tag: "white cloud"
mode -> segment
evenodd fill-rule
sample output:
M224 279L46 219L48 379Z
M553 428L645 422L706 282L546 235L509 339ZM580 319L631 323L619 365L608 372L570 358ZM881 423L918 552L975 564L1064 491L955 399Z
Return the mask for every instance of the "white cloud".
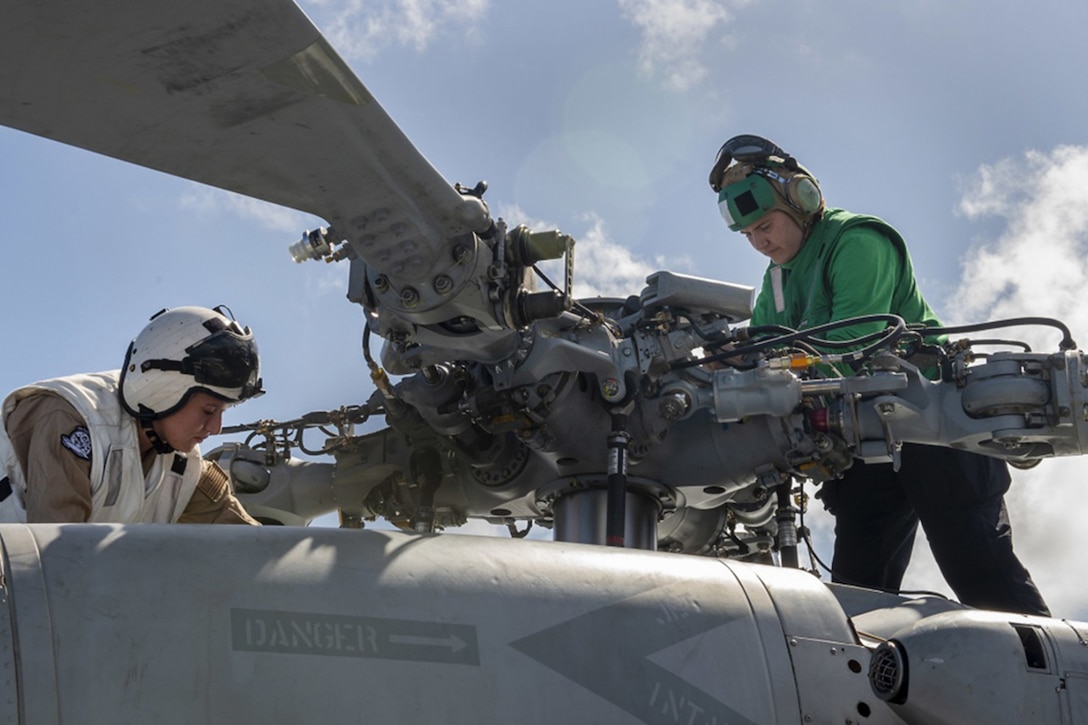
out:
M645 285L646 277L657 269L653 266L632 254L630 250L611 239L602 220L595 216L588 216L589 228L581 237L575 248L575 264L574 287L575 294L580 297L602 296L623 298L629 295L639 293Z
M1048 153L1032 151L1020 159L1006 159L992 165L983 165L967 183L960 209L969 218L997 217L1005 226L998 240L972 249L963 262L960 290L947 306L957 317L957 321L975 321L1032 315L1062 318L1073 330L1074 338L1088 329L1088 308L1083 303L1088 270L1088 147L1060 146ZM1058 339L1052 330L1017 331L1038 350L1053 350Z
M996 240L975 246L963 260L959 291L947 307L957 316L956 322L974 322L1023 316L1050 316L1068 323L1082 350L1085 346L1084 331L1088 330L1088 310L1083 303L1088 281L1088 147L1060 146L1047 153L1032 151L1021 157L983 166L966 182L960 210L971 219L994 217L1003 225ZM1031 471L1013 471L1013 485L1007 497L1017 551L1056 615L1084 619L1088 614L1082 581L1085 571L1079 538L1088 507L1083 493L1088 464L1082 457L1047 460ZM1015 337L1027 340L1037 352L1056 351L1059 335L1049 328L1017 328ZM930 559L923 554L908 583L947 591Z
M299 211L235 193L193 182L190 186L190 191L179 198L179 208L201 216L228 215L245 222L253 222L261 227L283 235L283 263L289 265L288 246L302 237L304 231L322 224L321 220ZM323 265L320 269L316 263L310 263L305 277L307 289L327 294L332 293L341 294L346 286L346 269L341 265Z
M619 5L624 17L638 27L642 33L642 42L639 54L640 63L644 72L653 75L661 74L665 77L667 85L678 90L684 90L698 84L706 74L707 70L701 61L701 51L708 39L722 35L722 27L731 19L724 3L719 0L619 0Z
M445 29L450 28L471 35L488 8L489 0L349 0L309 0L309 5L327 12L320 17L324 34L338 51L349 58L371 59L384 48L394 45L410 47L417 51L423 51L433 39Z
M561 230L575 237L574 257L573 292L576 298L605 297L623 298L640 293L645 286L647 276L664 267L653 264L635 256L630 250L611 239L603 221L596 214L586 214L581 218L589 226L584 231ZM556 229L558 225L544 220L531 218L517 206L496 208L496 213L511 226L522 224L535 231ZM557 285L563 285L564 271L560 261L547 261L539 265ZM665 258L655 258L656 263L666 263Z
M179 201L182 209L204 215L227 213L234 215L244 220L257 222L264 228L293 235L300 235L313 218L301 212L249 197L200 184L193 183L189 193L183 195Z

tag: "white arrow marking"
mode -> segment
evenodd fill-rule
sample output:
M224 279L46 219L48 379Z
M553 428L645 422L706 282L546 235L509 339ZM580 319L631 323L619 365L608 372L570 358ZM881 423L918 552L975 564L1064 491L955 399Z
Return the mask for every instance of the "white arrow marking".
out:
M458 652L467 646L465 642L455 635L451 635L443 638L407 635L388 635L389 642L395 644L449 647L452 653Z

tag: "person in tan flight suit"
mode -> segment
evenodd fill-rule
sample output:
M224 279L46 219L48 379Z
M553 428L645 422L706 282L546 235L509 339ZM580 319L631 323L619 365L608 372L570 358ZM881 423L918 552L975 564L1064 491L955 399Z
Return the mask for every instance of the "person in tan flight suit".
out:
M0 410L0 522L227 523L258 525L235 496L226 473L216 463L201 458L199 443L221 430L222 412L230 406L262 394L258 350L250 330L223 313L223 308L183 307L159 311L129 345L122 370L66 376L24 386L7 395Z

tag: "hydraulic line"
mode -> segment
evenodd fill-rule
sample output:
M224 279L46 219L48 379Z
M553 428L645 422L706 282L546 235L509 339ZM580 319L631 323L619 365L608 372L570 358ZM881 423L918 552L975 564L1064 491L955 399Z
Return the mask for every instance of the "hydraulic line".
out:
M706 364L710 362L724 361L737 356L753 353L801 341L817 346L839 349L852 347L875 340L842 356L842 361L847 364L864 360L878 350L886 348L893 344L908 331L906 325L901 317L888 314L874 314L836 321L800 331L795 331L780 335L748 345L740 346L703 358L676 362L671 365L672 370ZM887 328L864 335L852 340L840 341L827 341L816 336L820 333L849 326L873 322L886 322ZM763 328L749 328L749 334L758 332ZM778 332L780 328L774 327L773 331Z

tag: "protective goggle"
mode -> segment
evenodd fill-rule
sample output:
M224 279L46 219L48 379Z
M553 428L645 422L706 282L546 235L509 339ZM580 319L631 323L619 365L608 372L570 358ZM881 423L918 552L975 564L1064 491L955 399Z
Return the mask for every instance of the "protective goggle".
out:
M716 192L720 192L723 174L733 161L755 163L766 160L772 157L777 157L783 165L793 170L797 168L796 160L776 144L766 138L749 134L735 136L725 142L719 151L709 177L710 186Z

